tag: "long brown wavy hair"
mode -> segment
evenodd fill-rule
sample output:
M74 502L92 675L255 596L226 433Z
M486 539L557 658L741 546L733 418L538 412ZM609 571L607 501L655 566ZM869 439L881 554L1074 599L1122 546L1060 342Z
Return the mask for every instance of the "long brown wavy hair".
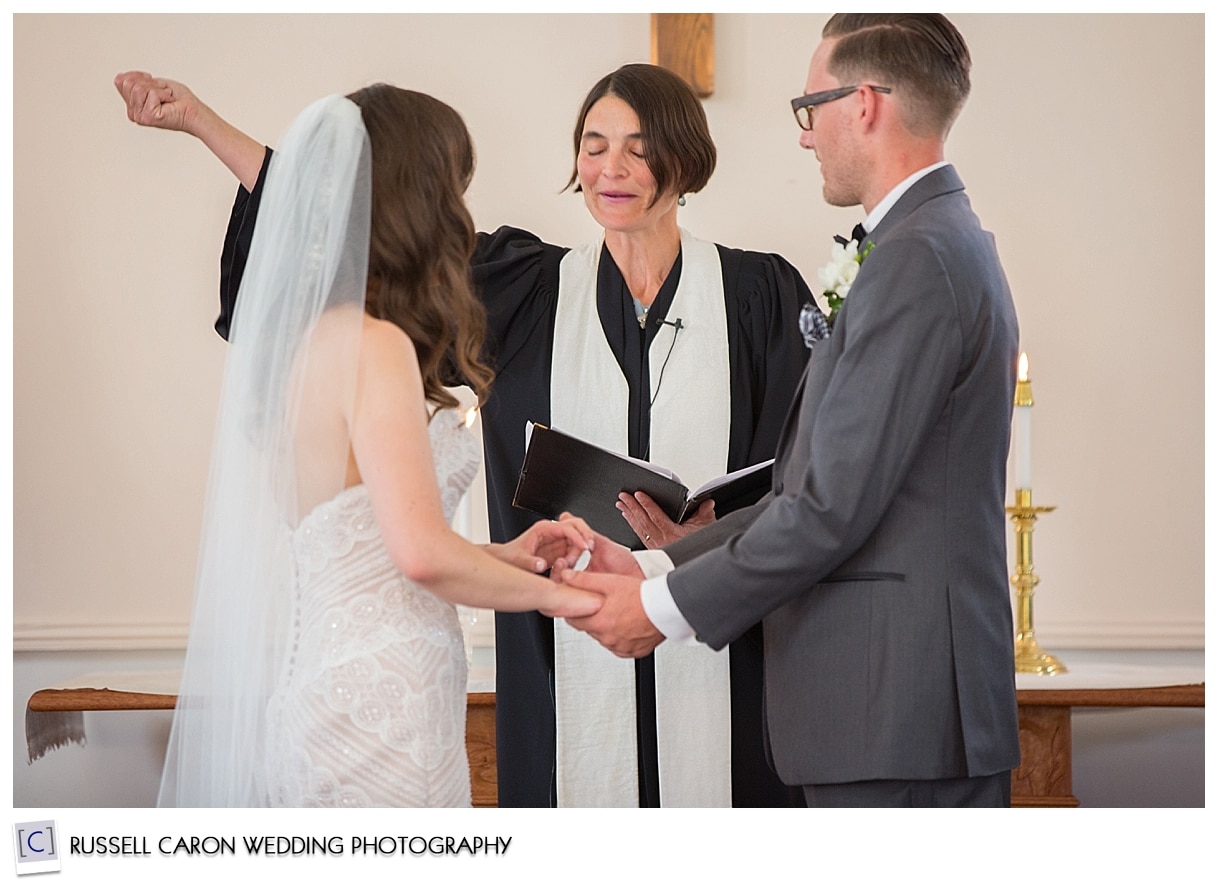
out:
M377 83L346 96L359 106L371 145L372 167L371 229L366 313L395 323L414 341L427 399L440 407L457 407L458 401L444 386L454 370L474 391L480 405L485 403L494 374L481 355L487 329L485 310L472 292L469 267L475 244L475 227L463 197L471 179L475 164L472 140L461 117L454 109L429 95Z

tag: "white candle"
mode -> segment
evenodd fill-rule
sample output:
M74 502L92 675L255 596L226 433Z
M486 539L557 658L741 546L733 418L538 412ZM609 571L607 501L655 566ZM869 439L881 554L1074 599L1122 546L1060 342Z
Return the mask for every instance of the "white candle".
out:
M1032 485L1031 462L1031 421L1032 399L1030 385L1028 378L1028 361L1026 353L1021 353L1019 361L1017 390L1015 398L1016 402L1014 417L1015 464L1014 481L1016 489L1030 489Z

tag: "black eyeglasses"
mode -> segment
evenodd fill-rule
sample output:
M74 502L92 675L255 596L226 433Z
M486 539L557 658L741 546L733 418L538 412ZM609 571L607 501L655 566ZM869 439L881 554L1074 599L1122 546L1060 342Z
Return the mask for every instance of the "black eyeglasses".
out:
M791 105L798 124L803 129L810 132L813 128L813 122L812 109L817 106L843 98L865 87L879 93L888 94L892 91L891 87L864 84L849 86L808 94L791 100Z

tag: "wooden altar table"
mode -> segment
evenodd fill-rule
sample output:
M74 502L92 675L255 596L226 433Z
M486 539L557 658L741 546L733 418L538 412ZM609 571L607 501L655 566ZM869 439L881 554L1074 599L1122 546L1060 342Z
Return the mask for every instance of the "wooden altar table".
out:
M1205 707L1203 666L1165 667L1090 662L1066 655L1061 657L1069 671L1051 678L1020 674L1017 679L1022 765L1012 773L1012 805L1022 807L1079 806L1072 790L1071 712L1074 708ZM98 675L34 692L27 704L27 739L41 714L59 714L71 719L80 712L107 710L169 710L174 707L177 671L154 674L103 676L108 688L97 688ZM466 743L470 766L472 799L475 806L497 806L497 788L493 678L483 671L471 678L467 715Z
M1072 792L1072 709L1077 708L1130 708L1205 707L1204 666L1160 666L1090 660L1086 653L1071 654L1058 654L1068 672L1053 676L1018 674L1017 679L1022 765L1012 773L1012 805L1019 807L1077 807L1079 802Z
M26 732L32 761L48 749L70 741L83 741L83 711L173 710L176 703L176 689L181 676L179 671L89 675L34 692L28 700ZM497 805L497 779L495 753L494 692L476 691L468 693L466 743L470 767L472 804L476 807L493 807ZM493 689L493 675L476 669L471 671L470 688L481 690Z

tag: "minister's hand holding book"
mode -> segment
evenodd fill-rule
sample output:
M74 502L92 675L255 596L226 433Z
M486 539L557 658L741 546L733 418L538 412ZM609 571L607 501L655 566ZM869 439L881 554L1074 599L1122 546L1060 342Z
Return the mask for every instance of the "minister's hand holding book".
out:
M613 452L569 434L538 424L529 423L526 451L513 502L515 506L554 519L566 511L583 518L594 530L633 550L645 547L617 506L619 494L646 493L672 522L679 524L692 518L706 500L713 500L716 517L759 501L771 488L773 459L718 477L691 491L675 473L658 465Z

